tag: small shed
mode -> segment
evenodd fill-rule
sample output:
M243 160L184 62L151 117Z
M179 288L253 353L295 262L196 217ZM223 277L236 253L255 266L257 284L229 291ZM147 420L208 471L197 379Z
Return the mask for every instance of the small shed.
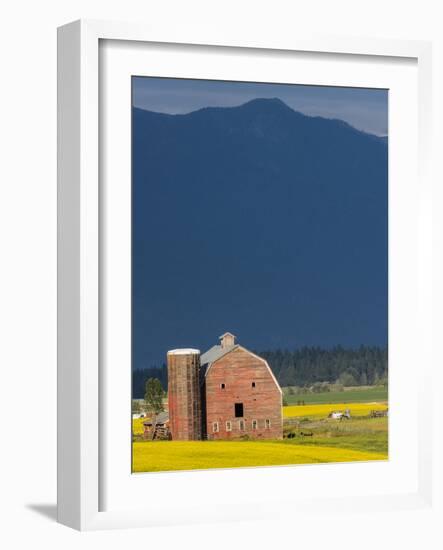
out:
M169 413L166 411L157 414L155 421L155 425L153 425L153 421L151 418L146 420L143 424L144 428L144 435L145 439L169 439Z
M384 409L382 410L371 410L369 416L372 418L384 417L388 417L388 409Z

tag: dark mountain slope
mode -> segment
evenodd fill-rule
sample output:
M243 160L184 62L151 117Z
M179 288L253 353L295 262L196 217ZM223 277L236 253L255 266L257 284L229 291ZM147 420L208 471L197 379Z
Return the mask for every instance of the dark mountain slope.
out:
M187 115L167 115L133 109L133 296L134 368L160 363L168 348L182 346L210 347L217 336L227 330L237 333L241 343L255 349L292 348L301 345L334 345L385 344L387 340L387 146L382 139L358 131L342 121L306 116L292 110L279 100L258 99L236 108L206 108Z

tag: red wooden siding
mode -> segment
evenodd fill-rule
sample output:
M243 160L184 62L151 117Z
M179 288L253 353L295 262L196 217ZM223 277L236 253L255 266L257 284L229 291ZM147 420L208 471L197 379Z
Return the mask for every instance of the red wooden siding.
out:
M207 372L205 388L206 394L206 427L208 439L237 439L243 436L260 439L282 439L282 394L265 361L243 348L239 347L223 356L212 364ZM243 417L235 418L235 403L243 403ZM230 422L231 430L227 429L227 422ZM213 430L218 427L218 431Z

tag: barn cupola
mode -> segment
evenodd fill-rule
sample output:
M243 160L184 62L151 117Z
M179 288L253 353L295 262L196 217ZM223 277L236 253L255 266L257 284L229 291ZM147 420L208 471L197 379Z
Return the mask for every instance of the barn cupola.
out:
M227 332L220 336L220 344L222 349L233 347L235 345L236 337L231 333Z

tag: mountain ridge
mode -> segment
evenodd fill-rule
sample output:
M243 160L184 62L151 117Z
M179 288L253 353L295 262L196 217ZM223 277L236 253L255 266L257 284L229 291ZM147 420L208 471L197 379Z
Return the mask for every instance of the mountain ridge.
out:
M203 107L187 113L166 113L157 111L153 111L140 107L133 107L133 111L140 111L156 115L163 115L169 117L186 117L194 115L198 113L217 112L222 112L228 110L248 109L254 106L261 105L271 106L286 110L302 117L314 119L319 119L323 121L329 121L343 125L361 134L379 139L384 143L386 143L387 136L380 136L362 130L355 127L351 124L341 119L337 118L323 117L319 115L309 115L293 108L279 98L255 98L239 105L231 106L211 106Z

